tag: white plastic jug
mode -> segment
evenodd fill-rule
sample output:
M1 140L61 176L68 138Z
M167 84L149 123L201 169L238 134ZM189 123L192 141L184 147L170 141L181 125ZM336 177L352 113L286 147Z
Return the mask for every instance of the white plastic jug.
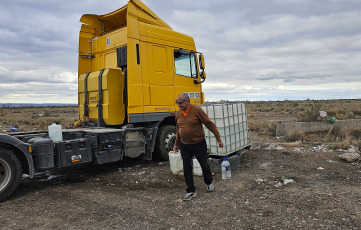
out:
M182 172L183 170L183 161L180 152L181 151L177 152L170 151L169 154L169 159L171 171L175 174L178 174Z
M48 126L48 130L50 139L52 139L54 142L61 141L63 140L62 135L62 129L61 125L58 125L54 123L52 125Z
M197 159L195 158L193 158L193 174L199 176L203 175L202 174L202 170L200 165Z

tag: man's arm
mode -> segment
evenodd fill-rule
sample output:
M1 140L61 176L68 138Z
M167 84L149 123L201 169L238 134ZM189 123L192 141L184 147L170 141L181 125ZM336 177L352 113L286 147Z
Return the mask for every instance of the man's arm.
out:
M214 135L218 143L219 147L223 147L224 145L220 137L220 134L216 126L210 119L206 113L205 113L203 109L199 108L198 113L199 117L201 121Z

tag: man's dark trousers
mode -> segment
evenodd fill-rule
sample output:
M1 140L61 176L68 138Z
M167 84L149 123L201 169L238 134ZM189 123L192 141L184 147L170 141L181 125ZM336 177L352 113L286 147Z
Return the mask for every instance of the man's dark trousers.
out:
M193 157L195 156L199 163L202 169L202 171L204 178L204 182L208 185L212 183L213 179L209 164L208 165L208 160L207 147L205 139L202 140L202 141L196 144L186 144L180 143L180 148L181 154L183 161L184 175L187 187L186 191L187 193L194 192L195 192L195 190L192 167L193 163Z

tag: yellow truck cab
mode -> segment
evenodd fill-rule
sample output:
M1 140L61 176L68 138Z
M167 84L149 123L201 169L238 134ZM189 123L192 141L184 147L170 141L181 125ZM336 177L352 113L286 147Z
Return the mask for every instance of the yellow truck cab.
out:
M105 15L83 15L80 20L83 24L80 31L79 48L79 109L80 117L88 116L90 121L98 122L99 118L96 105L99 101L99 75L102 70L103 112L103 118L105 126L121 125L142 122L158 121L173 114L178 108L175 103L178 94L185 92L190 95L192 104L204 104L204 97L202 92L201 79L198 58L202 56L196 52L194 41L192 37L176 32L166 23L162 20L143 3L138 0L130 0L127 5L115 11Z
M79 40L79 117L85 120L96 123L100 127L118 127L124 125L131 124L136 127L143 126L154 126L158 129L157 134L156 151L161 159L167 159L174 136L175 130L174 115L178 108L175 103L177 96L181 93L186 93L190 96L192 104L204 104L204 96L201 83L205 80L204 63L204 58L202 54L196 52L195 44L193 38L175 31L143 3L139 0L130 0L127 5L111 13L104 15L85 14L79 19L82 23Z
M168 152L173 148L176 132L174 115L178 108L175 102L179 93L188 93L192 104L204 104L204 98L201 84L205 79L203 55L197 52L192 37L176 32L144 4L138 0L130 0L124 7L105 15L84 14L80 19L82 23L79 39L79 62L78 89L79 117L83 124L75 129L62 129L56 124L49 126L49 131L15 133L10 135L0 134L0 202L10 196L17 187L23 174L28 174L30 178L34 177L36 171L48 170L87 163L102 164L119 161L124 157L139 158L151 160L154 152L157 157L164 160L168 160Z

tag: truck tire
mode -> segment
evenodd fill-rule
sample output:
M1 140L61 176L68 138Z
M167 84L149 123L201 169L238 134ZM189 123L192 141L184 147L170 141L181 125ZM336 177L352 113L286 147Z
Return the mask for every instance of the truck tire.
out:
M175 142L176 136L176 127L172 125L168 125L160 128L157 133L155 147L155 156L160 160L166 161L170 159L168 154L173 148Z
M2 148L0 148L0 202L3 201L13 193L18 186L22 175L22 171L20 162L16 156L10 151L6 149Z

